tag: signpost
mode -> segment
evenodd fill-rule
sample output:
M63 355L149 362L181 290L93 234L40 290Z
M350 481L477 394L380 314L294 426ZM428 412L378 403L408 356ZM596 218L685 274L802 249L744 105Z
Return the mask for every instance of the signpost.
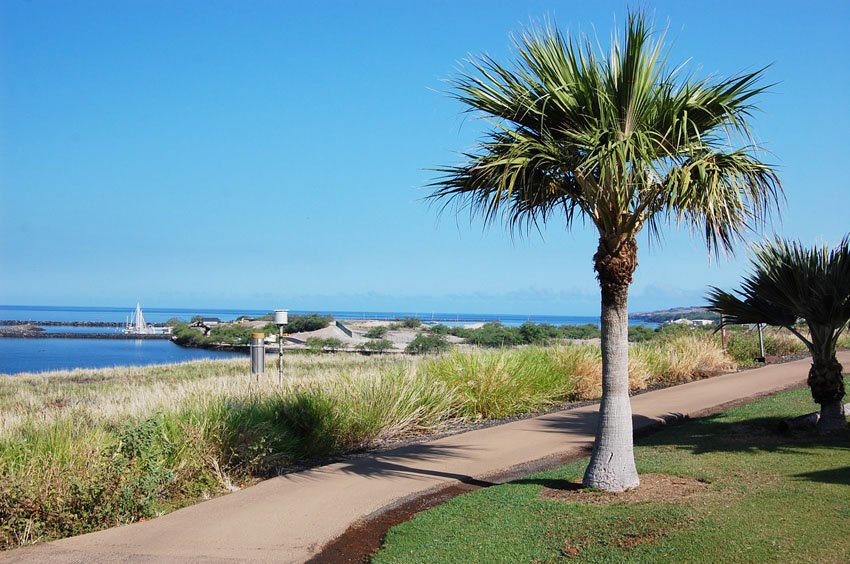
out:
M283 376L283 326L288 323L288 310L279 309L274 311L274 323L278 328L278 340L279 372L278 370L279 378L279 385L282 384Z

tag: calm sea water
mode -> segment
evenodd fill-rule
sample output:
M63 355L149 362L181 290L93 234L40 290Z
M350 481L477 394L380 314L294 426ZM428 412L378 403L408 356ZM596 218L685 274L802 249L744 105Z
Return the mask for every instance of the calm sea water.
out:
M100 368L116 366L134 366L182 362L192 360L212 358L228 358L241 355L233 353L182 348L166 340L63 339L59 338L31 339L3 338L0 341L0 374L13 374L17 373L79 368Z
M30 339L0 338L0 374L11 374L73 368L98 368L116 366L160 364L207 358L219 358L239 356L232 353L182 348L166 340L51 339ZM341 320L362 319L382 319L389 320L415 316L426 322L453 324L499 321L508 326L518 326L527 321L557 325L572 324L599 323L599 318L591 316L564 316L414 312L326 311L290 311L291 315L314 313L329 315ZM0 320L80 322L80 321L125 322L134 311L135 307L18 306L0 305ZM188 320L197 315L232 320L242 315L257 316L268 314L268 310L156 308L142 308L147 322L161 323L173 318ZM96 327L44 326L45 331L67 333L113 333L121 329L112 327Z

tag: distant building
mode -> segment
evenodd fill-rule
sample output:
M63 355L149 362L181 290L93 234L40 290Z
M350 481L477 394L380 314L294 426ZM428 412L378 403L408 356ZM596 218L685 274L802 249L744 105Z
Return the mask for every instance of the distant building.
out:
M686 326L691 327L700 327L711 326L715 324L715 322L711 320L703 319L696 319L692 320L683 318L678 319L669 321L664 324L673 324Z

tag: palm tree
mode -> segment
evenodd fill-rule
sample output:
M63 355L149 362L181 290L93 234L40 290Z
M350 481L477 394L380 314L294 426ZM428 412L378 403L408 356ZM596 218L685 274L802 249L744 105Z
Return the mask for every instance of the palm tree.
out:
M809 372L808 381L814 401L822 406L817 431L827 433L846 428L847 424L842 403L845 393L841 366L836 357L837 343L850 318L850 234L831 250L825 246L806 248L796 242L777 240L756 246L753 259L754 272L743 280L737 296L714 287L708 292L709 309L723 314L724 324L751 324L760 323L786 328L804 342L812 356L812 365ZM796 325L802 319L808 327L808 335L800 331Z
M556 219L570 228L579 217L597 228L599 239L593 265L601 288L601 321L603 368L603 393L594 450L584 478L584 485L616 492L640 485L633 458L631 411L628 389L628 291L637 263L637 235L643 227L657 240L663 223L683 223L703 234L710 252L729 251L748 229L764 222L783 193L775 171L753 156L747 121L753 108L750 100L766 88L758 85L764 69L721 80L695 80L681 68L667 69L662 36L655 38L645 15L629 13L623 38L614 38L608 54L597 53L589 39L572 42L551 25L525 31L514 41L517 55L511 71L486 55L471 61L472 70L452 81L452 95L473 111L489 117L493 127L463 164L437 169L442 175L433 182L430 198L482 217L486 225L502 219L513 232L525 232Z

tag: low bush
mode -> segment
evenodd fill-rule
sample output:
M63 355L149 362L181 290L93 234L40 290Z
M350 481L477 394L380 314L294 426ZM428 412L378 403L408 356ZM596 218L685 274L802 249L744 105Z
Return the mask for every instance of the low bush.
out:
M394 345L392 341L385 339L372 339L358 346L358 349L366 351L375 352L385 352L394 348Z
M655 329L652 329L644 325L630 325L628 329L628 338L630 342L645 342L657 338L659 334Z
M432 354L444 352L450 349L451 345L444 335L428 333L420 333L405 347L405 352L412 354Z
M347 346L343 341L337 338L327 338L311 337L306 340L306 345L309 351L315 353L320 353L326 350L333 352L346 348Z
M284 328L286 332L290 334L295 333L316 331L324 328L328 326L333 322L333 318L329 316L324 316L314 313L307 315L297 315L289 316L288 323Z
M422 323L420 319L415 317L409 317L405 318L396 318L397 323L392 324L391 328L399 328L416 329L421 327Z
M389 327L385 326L377 326L369 329L364 335L367 339L381 339L385 337L389 331Z
M596 338L600 336L598 327L592 324L555 326L550 324L538 324L527 321L518 327L507 327L498 322L485 323L479 328L452 327L438 330L463 339L468 343L484 347L497 348L524 345L541 345L550 344L559 340L580 340Z
M484 347L499 348L515 346L523 343L523 339L518 330L506 327L497 322L485 323L480 329L467 329L466 334L462 336L468 343Z

